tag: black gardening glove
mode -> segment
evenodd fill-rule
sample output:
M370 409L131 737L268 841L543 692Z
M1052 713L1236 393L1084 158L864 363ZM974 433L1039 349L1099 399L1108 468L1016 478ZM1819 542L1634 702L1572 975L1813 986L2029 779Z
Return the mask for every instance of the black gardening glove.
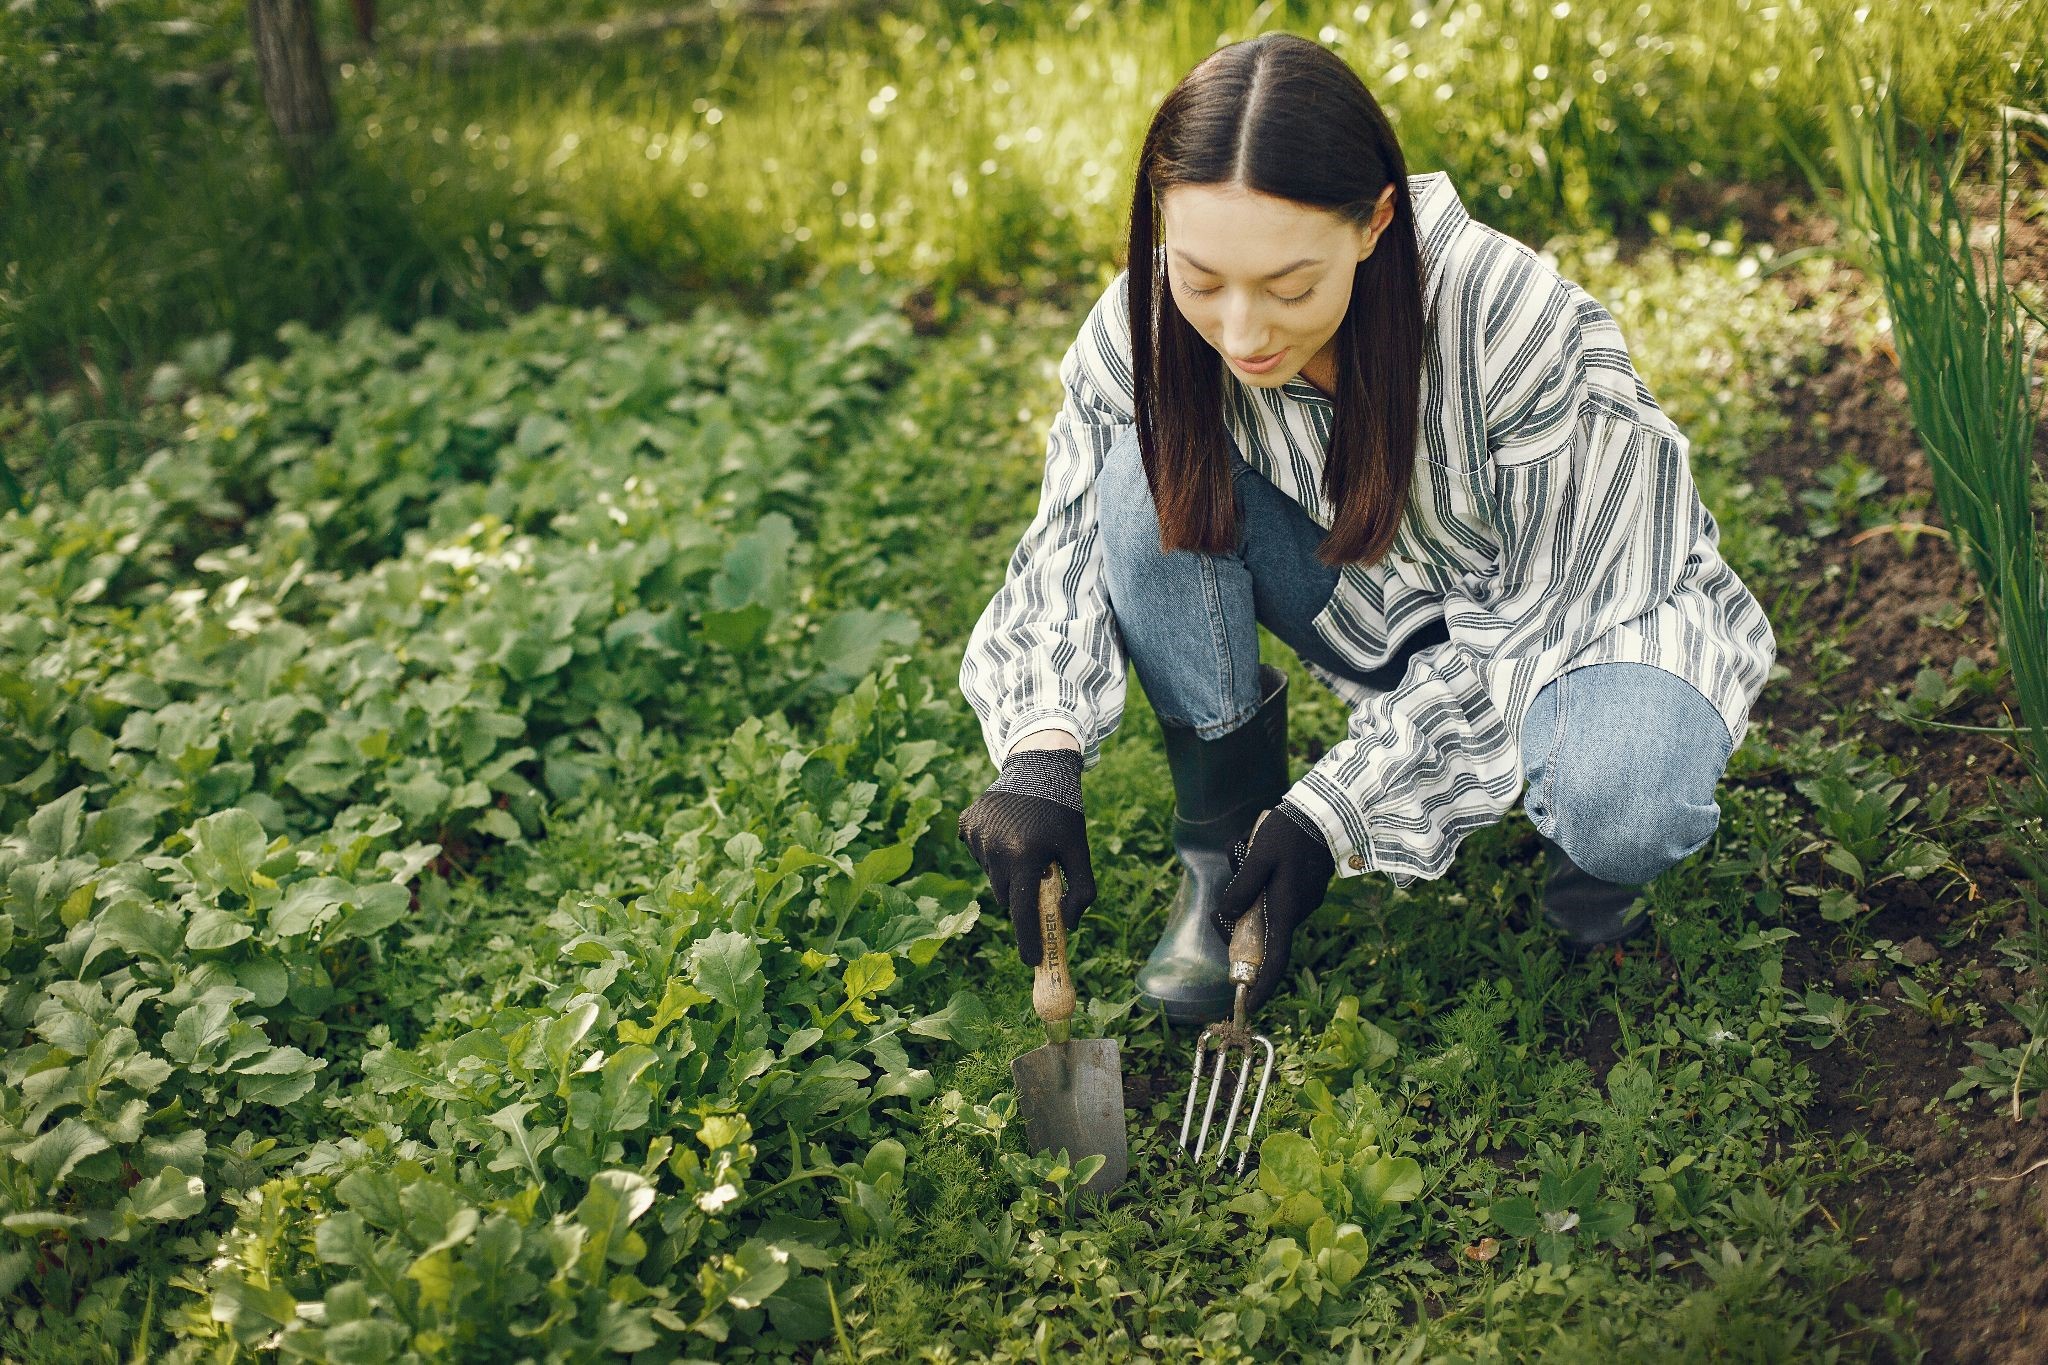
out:
M1043 958L1038 917L1039 885L1048 866L1059 863L1066 879L1061 904L1062 921L1070 934L1096 895L1079 783L1082 756L1074 750L1061 748L1028 750L1009 756L996 781L960 815L959 833L986 874L998 900L1009 909L1021 959L1035 969Z
M1263 817L1250 841L1239 839L1230 851L1234 875L1220 895L1213 923L1227 943L1239 919L1255 905L1263 891L1266 923L1264 960L1247 999L1248 1012L1259 1008L1271 995L1288 967L1293 932L1324 900L1336 866L1323 837L1310 818L1283 800Z

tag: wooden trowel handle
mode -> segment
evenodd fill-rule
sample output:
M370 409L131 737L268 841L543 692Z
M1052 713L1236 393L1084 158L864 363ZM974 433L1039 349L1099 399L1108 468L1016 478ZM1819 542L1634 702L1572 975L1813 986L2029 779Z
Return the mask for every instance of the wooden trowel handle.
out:
M1265 957L1265 894L1262 892L1251 908L1237 920L1232 933L1228 953L1230 982L1246 986L1256 979ZM1261 812L1247 837L1247 843L1256 836L1259 827L1272 813L1271 809Z
M1038 915L1042 945L1042 962L1034 969L1033 1008L1046 1027L1050 1041L1065 1043L1076 1006L1076 993L1068 967L1065 925L1060 911L1061 889L1060 870L1056 864L1048 867L1038 887Z

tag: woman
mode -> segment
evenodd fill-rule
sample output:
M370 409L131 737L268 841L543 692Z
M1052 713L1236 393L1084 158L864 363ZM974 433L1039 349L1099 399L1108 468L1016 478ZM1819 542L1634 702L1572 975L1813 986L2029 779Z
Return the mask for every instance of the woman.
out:
M1166 96L1141 147L1131 208L1128 267L1095 303L1059 368L1066 399L1052 426L1039 505L967 646L959 678L1000 774L958 826L1012 916L1021 958L1037 965L1036 886L1051 863L1063 868L1068 929L1095 896L1079 780L1121 718L1128 659L1160 719L1176 797L1173 833L1184 874L1162 936L1138 978L1139 991L1177 1021L1225 1014L1228 930L1264 894L1271 946L1251 1004L1263 1003L1286 970L1293 929L1324 899L1332 877L1383 871L1399 885L1443 874L1464 835L1500 819L1520 794L1547 852L1544 915L1575 951L1634 935L1646 920L1636 888L1705 844L1720 819L1714 791L1776 652L1766 615L1718 554L1718 528L1690 480L1687 444L1637 376L1609 311L1519 243L1471 219L1443 173L1411 176L1382 110L1342 59L1308 39L1273 33L1216 51ZM1290 785L1286 759L1286 675L1257 658L1261 623L1353 708L1347 736ZM1232 848L1271 809L1240 861Z

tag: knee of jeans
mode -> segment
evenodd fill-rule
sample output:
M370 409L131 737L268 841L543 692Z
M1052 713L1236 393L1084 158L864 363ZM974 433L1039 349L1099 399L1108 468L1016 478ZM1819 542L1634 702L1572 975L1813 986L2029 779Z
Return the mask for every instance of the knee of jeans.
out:
M1703 846L1718 827L1720 807L1710 796L1703 804L1668 788L1657 788L1615 779L1553 802L1554 825L1549 835L1581 869L1599 880L1631 885L1645 884Z
M1106 552L1115 556L1148 547L1156 553L1159 533L1156 510L1145 475L1137 433L1134 425L1116 440L1105 455L1097 476L1099 525Z

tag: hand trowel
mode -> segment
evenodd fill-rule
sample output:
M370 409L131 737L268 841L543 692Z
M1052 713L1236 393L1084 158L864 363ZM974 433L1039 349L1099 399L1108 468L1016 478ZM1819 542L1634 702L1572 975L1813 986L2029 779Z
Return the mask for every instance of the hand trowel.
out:
M1104 1155L1104 1164L1081 1188L1102 1195L1119 1185L1128 1173L1128 1150L1118 1043L1113 1038L1073 1039L1069 1035L1077 998L1067 959L1066 931L1060 911L1060 875L1057 866L1048 868L1040 883L1038 911L1043 951L1041 962L1034 970L1033 1008L1046 1027L1048 1042L1012 1060L1013 1081L1025 1117L1030 1148L1037 1153L1065 1148L1075 1161L1092 1154Z

